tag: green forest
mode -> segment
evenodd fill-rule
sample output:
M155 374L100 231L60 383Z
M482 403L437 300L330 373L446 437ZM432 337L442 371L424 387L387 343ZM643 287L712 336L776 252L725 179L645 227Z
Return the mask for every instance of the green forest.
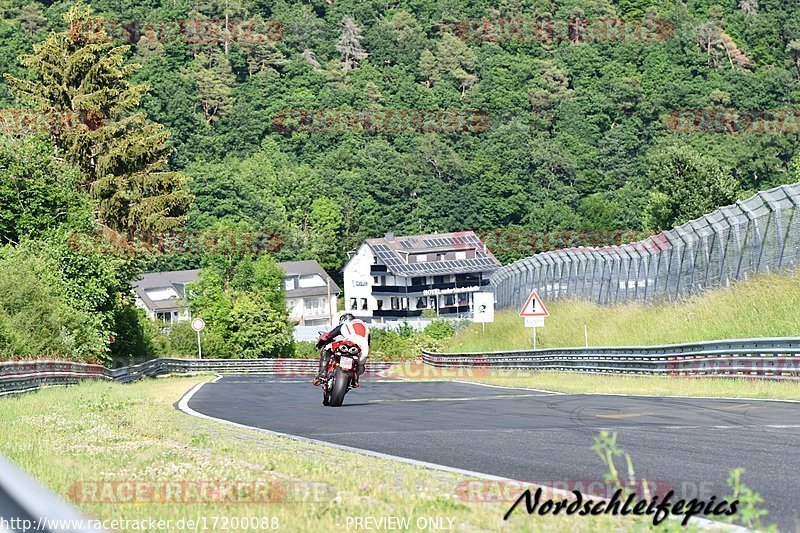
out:
M313 0L308 2L247 0L51 2L0 0L0 285L0 352L3 358L53 357L119 364L158 353L159 336L132 306L129 284L140 271L204 267L194 311L216 318L212 332L220 355L254 357L292 352L276 260L316 259L334 276L360 240L381 235L476 230L503 263L537 252L535 234L560 232L606 245L622 234L652 233L669 228L768 187L798 181L798 126L774 133L736 131L683 132L670 129L670 117L685 110L792 111L800 97L800 4L771 0L469 0ZM170 231L263 233L278 243L269 254L184 253L120 254L79 252L68 244L76 232L132 237ZM460 111L485 117L479 129L372 128L361 123L342 128L287 127L286 117L313 111L367 113ZM172 21L198 21L219 31L152 32ZM45 128L29 128L14 110L28 110L49 117ZM550 21L544 35L509 21Z

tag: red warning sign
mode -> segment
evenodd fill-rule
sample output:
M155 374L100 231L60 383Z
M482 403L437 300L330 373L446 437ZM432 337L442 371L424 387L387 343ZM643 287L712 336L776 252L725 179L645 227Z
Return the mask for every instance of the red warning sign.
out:
M541 300L535 290L533 290L523 306L519 314L522 317L547 317L549 314L546 308Z

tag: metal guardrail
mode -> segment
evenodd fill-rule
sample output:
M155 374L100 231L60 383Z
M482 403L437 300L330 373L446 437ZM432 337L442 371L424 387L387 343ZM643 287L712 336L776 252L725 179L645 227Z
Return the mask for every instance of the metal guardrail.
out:
M423 362L432 367L511 370L544 370L591 373L678 376L707 377L732 377L783 380L800 380L800 338L767 338L763 339L740 339L655 346L566 348L478 353L442 354L423 352Z
M204 372L235 373L256 373L287 376L292 375L307 377L316 372L318 367L318 359L191 359L161 358L148 361L144 363L115 369L108 369L100 365L58 361L24 361L0 362L0 394L24 392L47 386L74 384L87 379L113 381L123 383L128 383L147 377L155 377L159 375ZM388 368L392 363L367 361L366 372L376 373Z

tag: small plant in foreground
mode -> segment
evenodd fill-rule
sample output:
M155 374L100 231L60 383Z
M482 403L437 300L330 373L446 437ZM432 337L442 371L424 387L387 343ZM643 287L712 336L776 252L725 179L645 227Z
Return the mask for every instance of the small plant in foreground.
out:
M739 512L730 518L731 522L737 521L748 528L760 531L773 532L777 532L777 527L773 524L766 526L762 525L761 518L768 514L766 510L760 507L764 502L763 498L759 494L740 482L744 472L744 468L735 468L730 473L727 482L729 486L733 490L733 494L727 498L730 501L738 500L739 504Z

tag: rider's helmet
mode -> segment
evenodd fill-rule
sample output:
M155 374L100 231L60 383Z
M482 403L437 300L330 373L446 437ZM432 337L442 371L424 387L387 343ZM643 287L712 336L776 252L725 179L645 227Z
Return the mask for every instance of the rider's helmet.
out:
M339 320L339 324L343 324L347 321L354 320L355 318L354 314L349 313L346 313L342 314Z

